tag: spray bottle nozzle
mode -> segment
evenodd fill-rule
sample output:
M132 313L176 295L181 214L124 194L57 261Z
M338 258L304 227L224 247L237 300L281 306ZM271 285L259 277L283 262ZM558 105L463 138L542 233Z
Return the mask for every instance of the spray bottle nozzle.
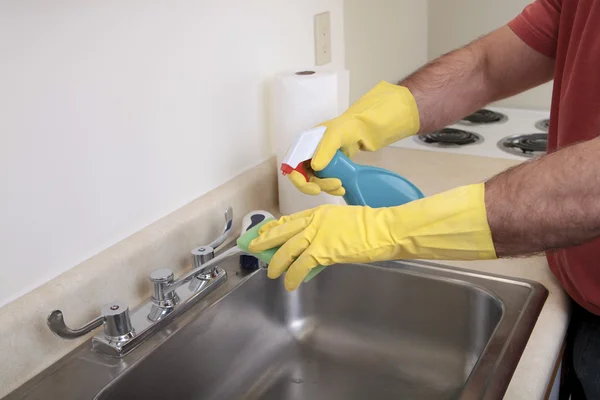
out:
M308 182L308 175L306 169L305 162L310 162L322 137L326 130L325 126L320 126L301 133L297 135L285 156L280 167L284 176L294 171L300 172Z

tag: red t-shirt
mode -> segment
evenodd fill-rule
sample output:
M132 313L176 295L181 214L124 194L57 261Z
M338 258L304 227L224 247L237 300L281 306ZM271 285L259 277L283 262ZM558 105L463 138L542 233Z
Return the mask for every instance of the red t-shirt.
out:
M600 1L592 0L538 0L525 8L521 14L509 23L510 28L527 44L537 51L556 60L548 142L548 150L551 152L573 143L592 139L600 135ZM547 258L552 271L572 298L583 307L595 314L600 315L600 238L583 245L554 251L547 252Z

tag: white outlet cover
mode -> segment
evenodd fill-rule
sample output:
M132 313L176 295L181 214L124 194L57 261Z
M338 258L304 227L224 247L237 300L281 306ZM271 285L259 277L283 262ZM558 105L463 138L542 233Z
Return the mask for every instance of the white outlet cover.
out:
M331 31L330 12L325 12L320 14L315 15L315 23L314 25L315 29L314 33L315 39L315 62L316 66L321 66L330 63L332 59L331 52Z

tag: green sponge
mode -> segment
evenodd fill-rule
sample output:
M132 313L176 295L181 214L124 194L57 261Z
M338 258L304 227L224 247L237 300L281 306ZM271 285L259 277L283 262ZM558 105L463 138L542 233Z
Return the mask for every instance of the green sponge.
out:
M274 219L268 218L255 226L240 236L237 240L237 246L243 251L253 255L265 263L269 263L279 247L269 249L257 254L255 253L251 253L248 248L251 241L259 236L258 232L261 227L268 222ZM326 266L317 266L311 270L304 280L304 282L308 282L322 271Z

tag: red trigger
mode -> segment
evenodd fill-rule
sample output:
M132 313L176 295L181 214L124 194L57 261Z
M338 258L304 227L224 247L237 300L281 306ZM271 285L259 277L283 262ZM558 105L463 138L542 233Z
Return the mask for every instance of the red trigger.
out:
M306 168L304 164L305 163L309 163L310 166L310 159L308 160L300 163L294 168L293 168L289 165L285 163L281 165L281 170L284 176L285 175L289 174L294 170L298 172L303 175L307 182L309 181L309 176Z
M309 176L307 172L306 168L304 164L306 162L301 162L296 168L295 170L301 173L305 178L308 183L309 180ZM305 161L309 163L310 163L310 160Z

